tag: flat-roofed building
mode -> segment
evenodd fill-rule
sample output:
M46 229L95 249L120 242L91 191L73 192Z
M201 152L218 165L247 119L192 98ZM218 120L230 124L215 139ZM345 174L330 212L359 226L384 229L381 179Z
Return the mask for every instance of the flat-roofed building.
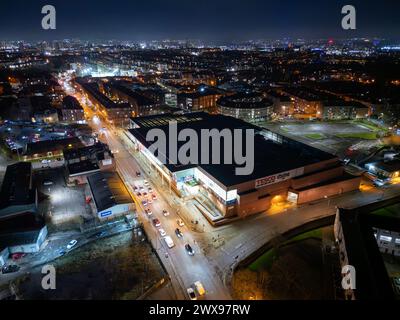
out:
M236 118L219 115L213 115L201 112L178 115L171 114L136 118L131 118L131 128L127 134L137 149L142 152L149 162L180 196L204 194L222 214L225 219L236 216L242 217L268 210L277 197L299 204L358 189L362 177L346 174L338 157L322 151ZM178 133L185 129L193 129L200 138L202 130L218 129L220 132L225 129L233 134L234 129L254 130L254 170L249 175L237 175L235 170L241 166L234 164L224 164L223 144L221 139L221 164L211 164L199 163L191 164L171 163L169 159L169 123L176 120ZM164 164L148 149L152 142L146 140L147 133L154 128L160 129L166 136L166 163ZM201 142L199 142L197 153L200 155L206 151L201 149ZM177 145L178 150L186 142L178 140ZM241 151L246 149L243 143ZM208 159L208 163L212 163L212 159ZM235 141L235 145L241 141ZM212 157L212 151L208 154Z
M87 178L97 215L99 219L106 219L113 218L120 215L129 214L134 208L134 203L127 189L117 172L98 172L87 177Z
M335 238L339 253L340 266L345 270L346 280L353 279L352 287L348 281L345 290L345 298L349 300L394 300L395 296L400 297L400 285L397 284L395 267L387 266L386 261L392 257L398 258L400 246L400 219L398 215L389 213L398 213L400 208L400 197L395 197L390 199L376 202L360 207L349 209L338 208L335 221L334 228Z
M250 122L256 122L269 120L273 112L273 105L272 101L268 100L263 94L259 93L240 93L223 97L217 100L217 109L218 113L226 116L230 116Z
M24 212L28 212L35 213L37 210L38 197L37 199L37 191L32 182L32 166L30 162L18 162L7 167L1 188L0 195L0 219L7 217L14 216Z
M47 236L48 232L47 227L43 219L39 215L28 212L4 219L1 219L0 226L0 266L5 264L10 254L19 253L34 253L39 251Z

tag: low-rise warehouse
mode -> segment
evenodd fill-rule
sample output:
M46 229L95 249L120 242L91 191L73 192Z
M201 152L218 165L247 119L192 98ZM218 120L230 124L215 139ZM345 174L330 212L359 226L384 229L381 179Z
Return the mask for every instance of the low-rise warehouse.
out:
M98 218L102 219L113 218L118 215L127 214L133 209L134 205L131 197L126 187L118 174L114 172L98 172L87 177L93 201L95 205Z

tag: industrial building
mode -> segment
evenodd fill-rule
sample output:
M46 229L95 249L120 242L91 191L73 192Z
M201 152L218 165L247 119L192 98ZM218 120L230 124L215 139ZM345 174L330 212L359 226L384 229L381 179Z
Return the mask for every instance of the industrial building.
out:
M110 219L120 215L127 214L133 210L134 206L133 201L126 187L117 172L97 172L87 177L92 199L95 206L95 211L99 219Z
M28 212L36 213L38 201L37 191L32 182L32 166L30 162L19 162L14 164L7 166L0 193L0 219L17 215L21 213Z
M268 210L277 199L285 199L294 203L300 204L358 189L362 177L346 174L338 157L235 118L221 115L213 115L201 112L181 115L165 115L131 118L131 128L127 133L135 147L143 153L149 162L170 185L173 190L181 196L195 196L200 194L211 200L220 212L220 216L208 218L214 222L219 219L238 217L243 217ZM199 136L202 129L232 130L237 129L253 129L255 133L254 148L254 168L253 173L246 175L236 175L234 170L238 167L234 164L179 164L162 163L147 149L151 144L146 138L147 133L154 128L161 129L167 136L168 142L169 121L176 121L178 131L188 128L195 130ZM180 141L176 143L180 146L185 142ZM205 151L200 149L199 154Z
M43 219L35 213L27 212L15 216L0 220L0 266L4 265L9 256L10 255L16 253L34 253L39 251L48 234L47 227Z

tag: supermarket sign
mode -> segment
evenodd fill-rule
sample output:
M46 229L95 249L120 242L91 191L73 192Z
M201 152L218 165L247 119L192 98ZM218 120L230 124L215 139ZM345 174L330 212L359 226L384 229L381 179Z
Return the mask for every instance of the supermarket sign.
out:
M304 171L304 167L303 167L296 169L276 174L261 178L256 180L255 183L255 188L259 188L264 186L281 182L292 178L298 176L303 175Z

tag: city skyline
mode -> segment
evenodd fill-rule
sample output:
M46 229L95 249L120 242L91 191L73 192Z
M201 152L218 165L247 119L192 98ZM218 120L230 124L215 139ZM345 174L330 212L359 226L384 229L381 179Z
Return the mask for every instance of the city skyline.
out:
M111 6L105 6L90 0L82 2L43 1L25 2L20 0L1 4L0 23L0 40L25 40L30 41L63 39L68 38L80 38L84 40L102 40L109 39L134 41L172 39L200 39L204 41L241 41L252 39L302 38L307 39L331 38L377 37L397 40L400 29L395 16L400 8L400 4L392 1L352 1L351 5L356 8L357 30L342 30L341 25L342 16L341 8L348 3L344 1L321 3L309 0L300 2L288 0L277 3L249 1L245 4L240 1L204 1L200 3L176 1L168 2L153 0L142 3L118 0ZM42 30L41 25L41 8L47 4L55 5L57 13L57 30Z

